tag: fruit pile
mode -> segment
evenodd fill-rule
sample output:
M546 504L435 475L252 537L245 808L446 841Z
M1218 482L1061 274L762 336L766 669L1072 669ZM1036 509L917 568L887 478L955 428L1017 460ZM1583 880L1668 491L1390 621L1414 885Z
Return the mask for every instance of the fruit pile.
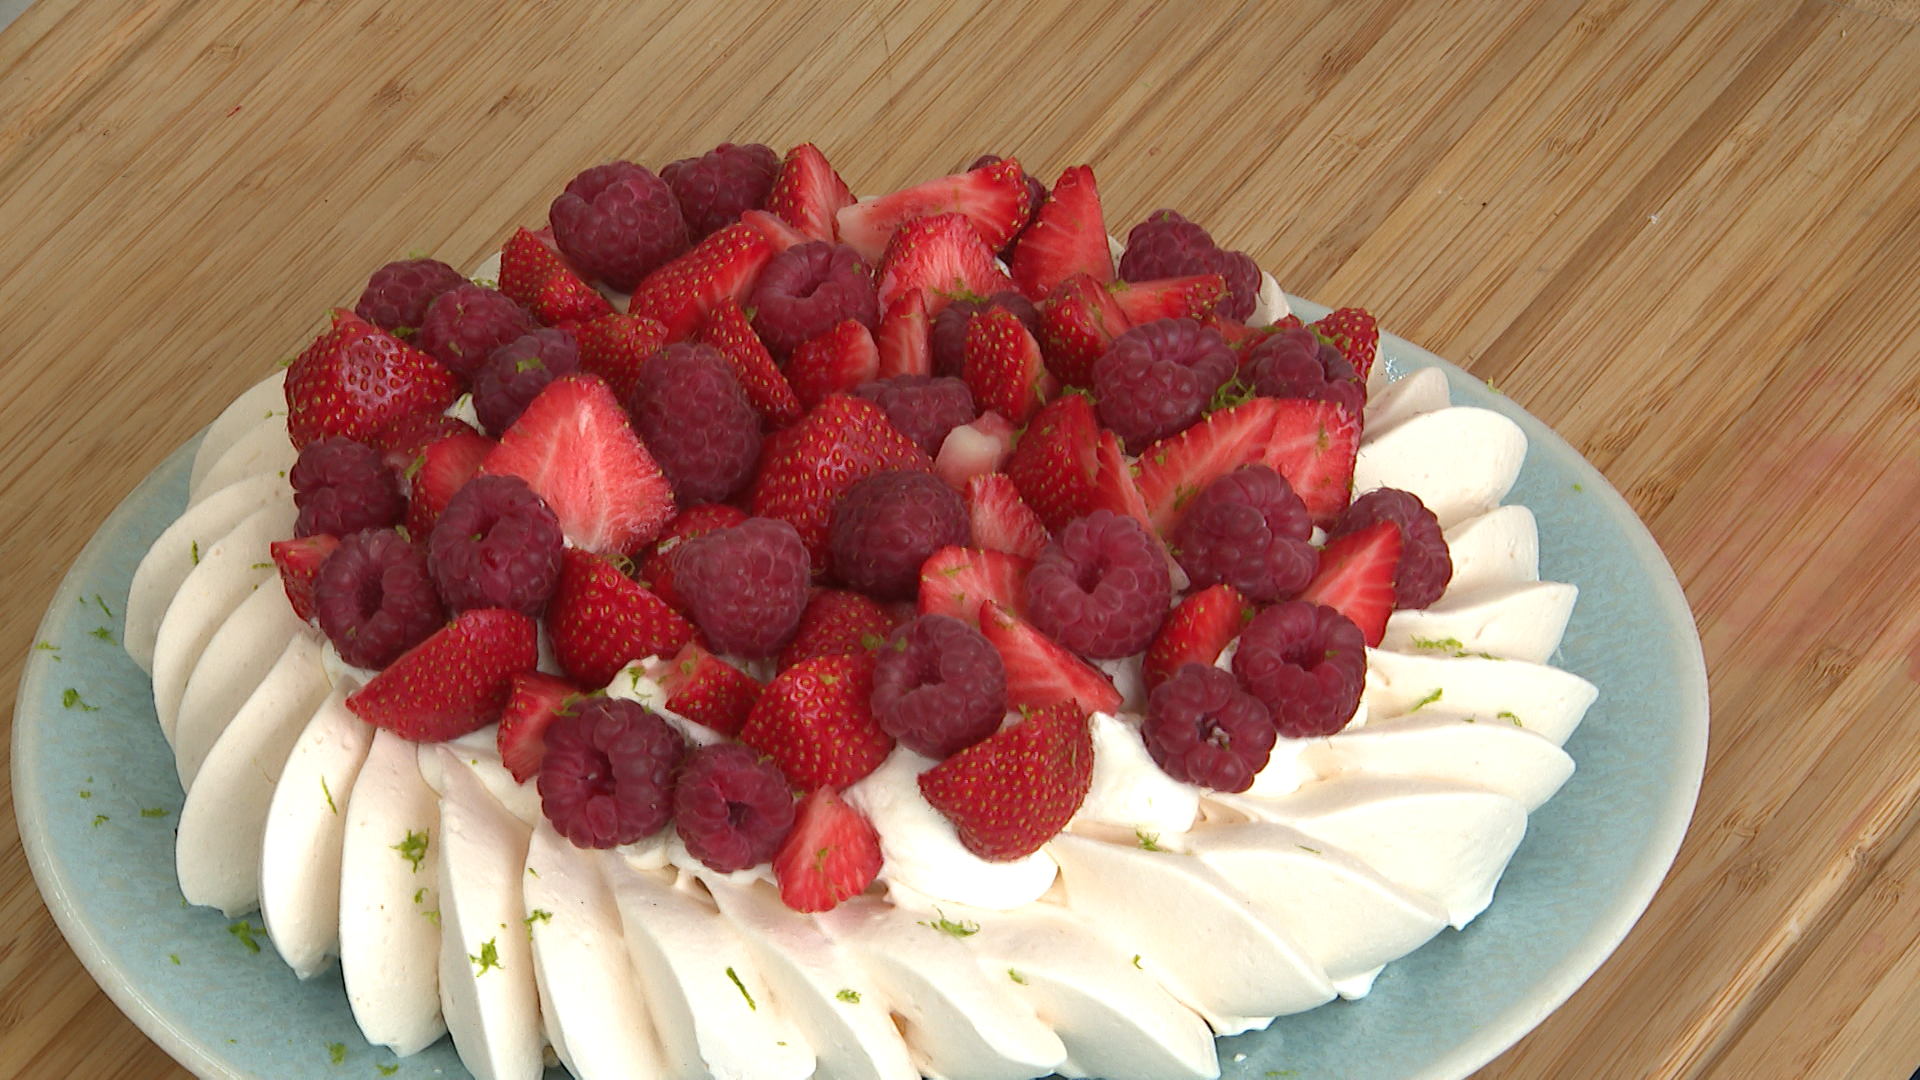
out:
M859 202L815 147L725 146L654 172L624 161L586 170L552 204L548 229L516 231L503 250L497 290L425 258L386 265L287 372L297 535L272 546L290 602L369 678L346 702L361 718L415 741L449 740L498 720L501 759L574 844L607 848L674 829L691 854L723 873L770 862L789 906L820 911L869 886L882 862L873 826L839 795L901 746L934 760L918 787L981 858L1027 856L1064 827L1086 796L1094 763L1088 716L1124 706L1101 662L1142 658L1145 748L1171 777L1219 790L1246 790L1278 738L1332 734L1350 720L1389 611L1435 600L1452 572L1434 515L1403 491L1349 498L1377 329L1362 310L1251 327L1262 275L1179 214L1160 210L1132 230L1116 267L1092 170L1077 165L1047 189L1012 160L984 157L967 171ZM605 689L636 661L674 720Z

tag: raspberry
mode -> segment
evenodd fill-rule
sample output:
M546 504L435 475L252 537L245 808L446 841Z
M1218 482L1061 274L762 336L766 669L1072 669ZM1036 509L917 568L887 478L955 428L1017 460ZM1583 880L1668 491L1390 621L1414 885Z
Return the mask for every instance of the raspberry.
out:
M373 274L355 306L355 314L384 330L418 330L432 301L446 291L469 283L468 279L449 265L434 259L421 258L387 263Z
M433 586L426 552L391 529L361 531L345 538L321 566L314 582L314 609L321 628L344 661L359 668L381 669L430 636L446 622L447 614Z
M496 438L511 427L532 400L556 378L576 372L579 367L578 348L573 335L567 330L540 328L528 332L500 347L480 366L473 378L473 403L476 415L489 435Z
M954 299L934 317L931 328L930 347L932 373L937 376L961 377L964 369L964 344L968 321L973 315L994 307L1003 308L1013 313L1037 340L1041 339L1042 330L1039 311L1028 298L1014 290L1002 290L983 300L977 297Z
M731 528L721 529L683 542L671 558L675 588L715 651L752 659L773 656L793 634L806 605L811 560L796 530L786 521L755 517Z
M1365 403L1364 386L1355 370L1335 346L1320 341L1309 328L1294 327L1266 337L1253 347L1247 358L1256 393L1265 397L1321 400L1336 403L1353 416L1362 416Z
M413 344L434 357L460 378L468 381L497 348L536 328L537 322L517 303L497 290L465 283L437 296L428 308Z
M978 630L951 616L927 613L897 629L878 652L872 698L873 711L883 730L907 747L930 758L943 759L995 733L1007 708L1005 665L997 650Z
M1216 391L1236 370L1236 357L1219 332L1190 319L1162 319L1137 326L1120 335L1094 365L1092 373L1100 420L1126 443L1129 452L1137 453L1151 442L1183 430L1200 417Z
M855 394L879 405L898 430L931 457L936 457L948 433L955 427L971 423L977 414L972 394L966 383L957 378L919 375L900 375L890 379L865 382L856 387Z
M677 160L662 167L658 175L674 193L692 239L696 241L738 220L744 211L763 208L782 164L779 157L771 148L759 143L739 145L724 142L701 157Z
M1214 273L1224 276L1228 290L1216 309L1219 315L1242 322L1252 314L1261 282L1259 267L1248 254L1221 250L1206 230L1171 209L1160 209L1130 231L1117 271L1122 281L1135 282L1190 275Z
M751 478L761 447L760 418L738 384L726 358L711 346L683 342L666 346L644 362L629 406L636 430L668 478L680 505L720 502L732 496Z
M729 742L702 747L691 755L672 792L676 830L690 853L716 872L730 873L768 862L792 828L796 810L793 788L777 766L742 744Z
M434 526L428 543L429 567L440 594L454 612L483 607L508 608L537 618L554 590L560 574L563 537L555 513L519 476L477 476L454 494Z
M688 250L691 240L678 203L667 183L643 167L624 161L615 161L580 172L549 207L555 243L561 253L587 275L598 278L619 291L631 291L649 272Z
M1328 534L1329 541L1356 532L1384 519L1397 524L1402 540L1402 552L1394 574L1395 608L1422 609L1441 597L1451 579L1453 569L1449 550L1436 517L1415 494L1396 489L1381 488L1357 497L1335 521Z
M1194 500L1172 537L1177 559L1196 589L1221 583L1229 584L1250 599L1264 604L1296 595L1308 585L1317 569L1318 554L1309 542L1313 527L1306 508L1286 479L1264 464L1252 464L1215 480Z
M1266 705L1240 689L1233 675L1210 665L1188 662L1152 692L1141 731L1147 750L1159 767L1174 779L1223 792L1243 792L1250 787L1255 775L1267 764L1277 733Z
M834 508L829 539L830 562L836 575L849 587L884 602L914 599L918 593L920 569L928 557L944 546L966 546L970 537L970 521L963 499L943 481L924 471L883 472L854 483Z
M847 245L816 241L794 246L775 256L764 269L751 297L752 327L775 357L784 358L805 342L829 330L846 319L855 319L871 329L877 322L877 296L871 268Z
M406 501L397 481L377 450L339 435L307 443L287 475L297 510L294 538L323 534L341 537L366 529L397 524L406 518Z
M1286 601L1262 610L1242 631L1232 668L1242 687L1268 707L1279 734L1292 738L1310 738L1338 733L1354 715L1364 685L1366 669L1365 641L1357 625L1333 608L1302 601Z
M1030 208L1027 220L999 253L1003 259L1008 257L1020 236L1038 213L1048 194L1048 190L1045 184L1021 168L1021 178L1029 196ZM1003 158L992 154L983 154L966 168L970 171L1000 162Z
M666 825L673 805L674 777L686 749L683 737L660 717L630 699L594 698L579 706L576 714L561 713L545 731L546 751L536 780L544 814L556 830L579 848L607 848L633 842L657 833Z
M1169 569L1159 545L1136 520L1100 510L1066 524L1038 559L1026 580L1029 615L1040 631L1068 649L1094 659L1114 659L1140 652L1151 642L1167 613L1172 594Z

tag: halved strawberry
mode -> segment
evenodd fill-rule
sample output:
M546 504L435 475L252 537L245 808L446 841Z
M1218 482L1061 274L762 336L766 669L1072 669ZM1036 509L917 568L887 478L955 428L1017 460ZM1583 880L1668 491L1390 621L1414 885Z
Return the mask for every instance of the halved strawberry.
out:
M736 379L754 407L768 422L777 427L785 427L798 420L804 411L792 387L776 365L739 303L731 298L718 303L696 335L698 341L716 348L728 359Z
M694 635L693 625L604 557L571 547L562 549L560 576L543 618L556 661L582 688L604 688L621 669L634 660L675 655Z
M1114 302L1134 326L1164 318L1205 319L1226 294L1225 278L1217 274L1205 274L1132 283L1115 282L1107 287Z
M1005 308L993 307L968 319L965 341L963 376L979 409L997 411L1015 424L1024 423L1043 405L1052 382L1044 364L1038 344L1019 317Z
M1016 242L1011 261L1012 276L1019 291L1038 303L1062 281L1075 274L1086 274L1101 284L1114 280L1114 267L1095 180L1090 166L1078 165L1064 171L1030 225Z
M831 393L850 391L862 383L879 377L880 356L871 332L858 320L849 318L802 344L789 359L785 369L785 376L803 408L811 408Z
M1009 861L1030 855L1063 829L1085 799L1091 783L1094 754L1087 714L1070 700L1036 708L1017 723L952 756L918 776L921 794L955 825L964 846L985 860Z
M767 198L766 209L813 240L834 241L837 237L835 214L842 208L852 206L855 201L848 187L837 174L820 151L810 143L802 143L788 152Z
M1134 474L1134 467L1125 459L1119 439L1111 430L1101 430L1096 448L1096 467L1092 509L1106 509L1116 514L1133 518L1146 528L1150 536L1155 536L1154 523Z
M382 430L414 414L442 414L460 393L459 380L438 361L342 308L334 310L331 328L315 339L292 363L285 378L288 435L297 449L313 441L336 435L371 444Z
M641 560L637 571L640 582L669 606L684 613L686 607L673 588L672 554L679 546L687 541L714 531L735 526L745 521L749 515L736 507L725 504L711 503L692 506L681 512L668 523L657 542L648 548Z
M985 549L1002 551L1026 559L1037 559L1050 540L1049 534L1037 515L1021 498L1010 477L1003 473L995 472L974 477L968 481L964 493L969 513L973 546Z
M1006 610L1021 614L1026 610L1025 580L1033 565L1032 559L998 550L963 547L945 547L930 555L921 568L918 607L920 614L945 614L972 625L980 622L982 605L991 602Z
M1382 521L1329 542L1321 551L1318 571L1298 599L1334 607L1358 626L1369 646L1379 646L1395 602L1394 578L1403 546L1398 526L1390 521Z
M710 235L685 254L651 272L636 288L629 303L629 312L658 320L666 329L668 342L683 340L692 335L709 314L726 299L744 303L774 252L774 245L750 225L737 222Z
M1303 501L1314 523L1326 528L1350 503L1353 473L1363 421L1332 402L1299 399L1273 399L1274 422L1260 460L1285 477Z
M802 800L796 809L793 825L772 859L772 866L783 902L795 912L820 912L830 910L843 900L860 894L872 883L883 864L877 831L864 815L841 799L832 787L820 787Z
M326 534L314 534L306 537L271 542L270 555L277 568L289 603L296 616L303 621L310 621L314 615L313 581L324 561L341 543L337 538Z
M620 402L630 401L638 384L641 366L667 342L665 328L657 321L644 316L613 312L583 324L574 331L577 344L580 370L599 376L606 381Z
M1379 333L1375 317L1363 308L1341 308L1333 311L1310 325L1317 335L1332 343L1353 366L1364 384L1377 356Z
M742 726L763 689L759 681L715 656L697 641L689 641L656 677L665 697L665 705L672 712L728 736L734 735Z
M959 214L991 253L1002 249L1028 220L1032 203L1017 161L1010 158L962 173L943 177L873 199L844 206L836 212L838 238L871 263L882 255L898 231L914 220L948 214ZM973 290L987 296L996 289Z
M597 553L628 553L654 538L675 512L670 484L629 424L626 414L605 382L593 375L569 375L554 380L533 400L484 461L480 472L487 475L511 474L521 477L555 512L566 538L578 547Z
M1264 459L1273 430L1276 400L1268 398L1255 398L1240 405L1216 411L1194 425L1147 447L1137 460L1137 485L1153 523L1163 537L1171 535L1193 498L1216 479L1250 462Z
M878 262L877 300L883 312L908 291L921 290L929 317L938 314L953 298L963 295L989 296L1012 286L1011 279L1001 270L990 247L961 215L949 213L911 220L900 228Z
M1255 607L1230 585L1217 584L1187 596L1170 614L1145 654L1142 667L1143 684L1149 693L1186 663L1212 665L1255 613Z
M749 498L753 515L781 519L793 524L809 551L815 573L824 573L827 566L827 534L834 505L850 486L876 473L894 470L931 471L932 461L893 426L882 409L871 401L834 393L780 437L764 441L761 462Z
M880 647L899 623L888 609L860 593L837 589L818 589L809 599L793 638L779 655L778 670L784 670L803 660L825 655L859 655Z
M568 713L571 699L579 697L579 689L567 680L534 670L516 673L511 680L511 691L502 713L497 734L497 744L503 763L518 782L523 784L537 775L546 752L545 732L555 719Z
M1000 653L1007 671L1008 703L1010 707L1041 707L1062 701L1072 701L1088 712L1117 712L1124 698L1105 674L1049 638L1021 617L991 599L980 606L979 628Z
M588 284L565 260L551 244L551 230L541 230L545 237L520 227L502 249L500 280L501 291L525 307L545 326L573 328L614 311L611 304Z
M771 243L776 255L791 248L816 239L800 231L769 211L749 209L741 214L740 221L752 227Z
M476 608L467 610L400 657L346 699L347 708L361 719L414 742L438 742L459 737L498 719L511 693L511 681L514 674L534 669L539 657L535 621L519 612L496 608Z
M963 490L974 477L1001 472L1011 456L1017 433L1016 427L997 412L989 410L968 424L956 426L946 436L933 463L933 472L955 490Z
M382 461L397 474L404 476L413 466L420 453L427 446L456 433L477 433L477 428L461 419L441 413L415 413L401 418L381 429L370 444L382 452Z
M1072 392L1048 404L1035 415L1007 461L1006 470L1022 496L1050 531L1092 511L1096 496L1098 421L1089 398Z
M885 310L875 334L879 357L879 378L886 379L901 375L931 375L931 321L928 315L925 296L920 290L908 290Z
M410 536L416 540L426 540L450 500L479 470L496 445L493 441L471 429L456 432L421 449L404 472L409 491L407 526Z
M876 721L870 706L875 662L872 656L820 656L794 664L766 686L737 735L740 741L772 758L794 786L807 792L825 786L844 787L867 775L883 761L895 742Z
M1091 387L1091 369L1115 339L1132 325L1103 283L1086 274L1074 274L1054 287L1046 301L1039 306L1041 321L1040 344L1048 367L1065 385Z

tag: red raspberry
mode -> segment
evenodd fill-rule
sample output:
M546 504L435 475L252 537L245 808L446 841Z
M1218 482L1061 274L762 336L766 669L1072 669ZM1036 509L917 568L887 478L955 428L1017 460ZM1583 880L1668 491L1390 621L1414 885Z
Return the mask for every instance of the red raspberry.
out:
M322 565L314 581L314 610L320 626L344 661L359 668L380 669L429 637L447 621L447 614L433 586L426 552L391 529L377 529L348 535Z
M1149 755L1173 779L1224 792L1244 792L1268 761L1277 736L1267 706L1240 689L1233 675L1210 665L1188 662L1151 693L1142 735Z
M524 308L497 290L466 283L437 296L427 310L414 344L435 358L464 381L469 381L496 349L535 329L538 324Z
M1231 667L1243 688L1266 705L1280 734L1294 739L1336 734L1350 721L1358 705L1366 674L1365 641L1359 628L1336 609L1303 601L1288 601L1263 609L1244 629Z
M1007 708L1005 665L997 650L978 630L948 615L925 614L896 630L878 652L871 706L881 727L902 745L931 758L943 759L992 735L999 727Z
M730 528L747 520L748 514L732 505L707 503L688 507L675 517L641 559L637 577L640 582L662 600L677 610L684 611L685 604L673 586L672 555L682 543L694 537L723 528Z
M759 143L739 145L724 142L701 157L677 160L660 168L659 177L673 191L690 234L695 242L738 220L743 212L763 208L781 167L781 159L771 148Z
M429 539L429 567L440 594L454 612L483 607L508 608L536 618L553 592L560 576L563 536L555 513L519 476L479 476L458 489L436 522Z
M898 430L931 457L936 457L948 433L955 427L971 423L978 416L972 394L965 382L957 378L920 375L900 375L890 379L865 382L856 387L854 393L879 405Z
M522 412L555 378L575 373L579 368L578 348L573 334L563 329L540 328L533 330L498 348L474 375L472 394L475 413L488 434L497 439L518 420Z
M674 588L716 651L753 659L773 656L792 637L806 605L811 560L794 526L782 520L755 517L731 528L721 529L683 542L673 555Z
M631 291L649 272L687 251L691 240L677 200L667 184L645 168L629 162L616 161L580 172L551 204L550 215L556 246L579 269L621 291Z
M673 807L676 829L691 854L716 872L731 873L769 861L793 826L796 809L793 788L778 767L741 743L726 742L700 748L690 756L673 790Z
M1306 508L1285 478L1266 465L1254 463L1213 481L1193 502L1172 536L1176 558L1196 589L1225 582L1250 599L1262 603L1294 597L1308 585L1317 569L1319 555L1309 542L1313 527Z
M956 299L941 310L932 320L930 342L932 372L935 376L961 377L964 370L964 347L967 325L971 316L991 308L1004 308L1018 317L1037 341L1042 334L1040 314L1030 299L1016 291L1004 289L983 300L977 297Z
M1126 249L1117 269L1121 281L1136 282L1201 274L1219 274L1226 280L1227 292L1215 310L1218 314L1242 323L1252 314L1261 283L1261 272L1252 258L1244 253L1221 250L1206 230L1171 209L1160 209L1132 229L1128 235Z
M1040 631L1069 650L1094 659L1115 659L1143 651L1152 641L1168 611L1172 591L1170 573L1160 546L1135 519L1100 510L1066 524L1037 560L1025 583L1030 619Z
M809 340L823 334L844 320L853 319L872 329L878 320L877 301L872 270L850 246L819 241L796 245L775 256L763 270L748 306L754 311L752 326L774 356L782 359Z
M1256 392L1265 397L1321 400L1336 403L1353 416L1362 416L1365 403L1365 388L1356 371L1335 346L1320 341L1309 328L1293 327L1264 338L1252 348L1247 358Z
M1353 533L1384 519L1395 522L1402 539L1401 556L1394 573L1395 607L1401 609L1421 609L1442 597L1453 573L1450 552L1435 516L1414 493L1384 487L1357 497L1329 528L1328 541Z
M342 537L367 529L394 525L404 520L408 507L393 472L386 467L379 451L340 435L310 442L302 449L287 476L298 512L293 535L297 538L320 534Z
M925 472L900 471L875 474L852 485L834 508L829 537L830 562L837 577L849 587L883 602L913 600L918 594L920 569L928 557L945 546L966 546L970 537L970 520L963 498L943 481Z
M661 831L668 821L673 802L674 776L686 749L683 737L660 717L630 699L593 698L578 707L577 714L560 714L545 731L546 752L536 781L544 813L556 830L579 848L607 848L633 842Z
M387 263L373 274L354 308L357 315L384 330L411 332L420 329L431 302L446 291L469 283L467 278L449 265L434 259L420 258Z
M1137 453L1151 442L1186 429L1201 416L1216 391L1235 371L1237 358L1218 331L1190 319L1161 319L1132 328L1118 337L1094 365L1092 373L1100 420L1126 443L1129 452Z
M711 346L684 342L666 346L644 362L629 407L637 432L673 486L679 505L722 502L733 495L752 477L761 446L761 420L737 382L727 358Z

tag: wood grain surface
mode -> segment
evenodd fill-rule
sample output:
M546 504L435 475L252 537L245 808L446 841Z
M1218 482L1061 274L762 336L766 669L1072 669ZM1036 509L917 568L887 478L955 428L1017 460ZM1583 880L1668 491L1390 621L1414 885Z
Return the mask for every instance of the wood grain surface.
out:
M0 707L8 708L40 614L77 549L141 477L356 296L371 268L415 250L469 266L544 208L571 174L616 156L656 165L729 141L816 142L858 191L879 192L959 167L983 151L1015 154L1038 176L1090 162L1120 229L1161 205L1178 208L1271 270L1293 293L1374 309L1383 325L1464 365L1560 431L1622 490L1669 555L1695 611L1712 680L1712 750L1694 824L1671 875L1640 925L1594 979L1482 1077L1901 1078L1920 1063L1920 295L1920 3L1703 0L1325 0L1299 3L683 2L436 4L418 0L38 0L0 40ZM48 918L0 798L0 1075L41 1078L185 1076L97 991Z

